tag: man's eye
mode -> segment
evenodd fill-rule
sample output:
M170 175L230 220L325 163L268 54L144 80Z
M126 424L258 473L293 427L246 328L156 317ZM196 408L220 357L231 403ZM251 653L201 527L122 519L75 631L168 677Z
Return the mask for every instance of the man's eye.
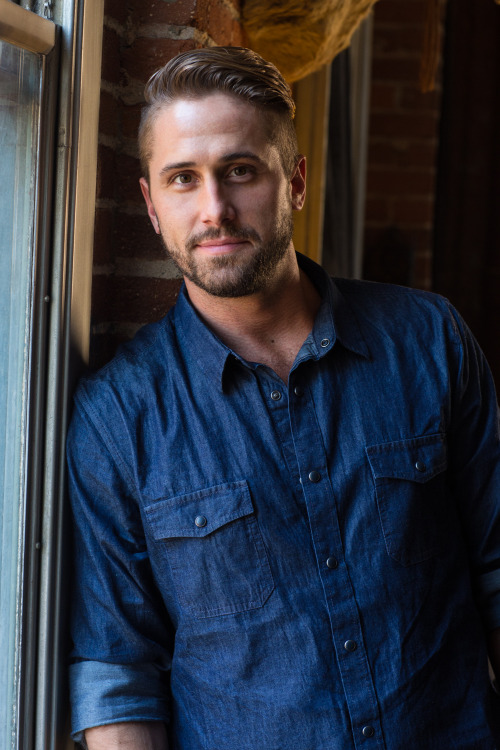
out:
M249 173L248 172L248 167L244 166L238 166L233 168L232 172L236 177L244 176Z
M183 174L176 175L173 181L179 184L188 184L192 182L192 175L183 173Z

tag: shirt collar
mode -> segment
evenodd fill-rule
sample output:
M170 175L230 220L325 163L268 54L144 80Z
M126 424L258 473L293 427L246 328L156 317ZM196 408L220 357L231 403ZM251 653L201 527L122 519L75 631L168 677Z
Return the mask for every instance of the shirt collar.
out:
M370 359L370 352L361 330L353 309L334 281L321 266L302 254L297 253L299 266L308 276L315 285L321 297L321 302L310 337L313 342L313 350L311 354L314 358L318 359L329 351L338 341L344 348ZM325 345L327 339L330 343Z
M335 283L319 265L302 254L297 253L298 263L315 285L321 297L321 302L311 334L307 338L300 351L296 363L311 358L316 360L326 355L337 342L349 350L367 358L371 357L369 350L353 311ZM222 389L225 369L231 360L238 360L245 366L253 369L258 365L246 361L222 342L204 323L191 303L185 285L183 283L176 303L174 313L175 327L184 351L188 351L204 372L216 385Z

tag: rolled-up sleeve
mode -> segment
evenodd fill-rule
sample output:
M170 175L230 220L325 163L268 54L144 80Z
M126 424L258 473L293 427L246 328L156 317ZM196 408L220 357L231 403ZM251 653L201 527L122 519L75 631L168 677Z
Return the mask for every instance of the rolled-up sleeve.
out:
M162 672L152 664L127 665L109 664L93 661L74 663L70 668L70 690L72 702L72 734L76 742L82 742L84 730L92 726L99 726L118 722L137 721L168 721L169 712Z
M68 438L68 481L73 515L74 565L71 625L73 644L70 672L73 737L79 742L85 728L124 721L168 721L169 692L168 686L173 630L152 574L136 491L135 464L126 458L127 440L131 444L125 424L121 425L119 411L113 412L113 404L99 404L106 416L105 422L100 420L100 411L79 392ZM113 424L113 435L108 431L107 424ZM117 449L116 440L121 442L121 450Z

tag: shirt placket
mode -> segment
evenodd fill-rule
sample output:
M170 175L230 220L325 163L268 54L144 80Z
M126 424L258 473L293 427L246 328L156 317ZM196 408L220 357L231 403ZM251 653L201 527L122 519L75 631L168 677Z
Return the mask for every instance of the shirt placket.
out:
M302 487L308 514L313 544L330 620L333 646L350 717L354 744L355 748L385 748L379 717L378 704L370 669L353 587L346 562L340 529L339 517L341 498L335 498L329 476L327 457L311 391L300 375L300 369L291 373L289 387L289 418Z

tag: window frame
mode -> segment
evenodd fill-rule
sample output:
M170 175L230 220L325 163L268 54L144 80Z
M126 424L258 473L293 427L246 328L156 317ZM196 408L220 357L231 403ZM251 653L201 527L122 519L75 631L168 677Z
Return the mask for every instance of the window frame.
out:
M18 556L20 561L18 585L16 641L15 699L16 731L13 743L16 748L29 748L34 726L34 713L27 708L32 704L36 683L37 623L41 548L40 539L40 526L42 506L43 444L43 425L45 410L45 345L48 323L48 289L51 193L51 165L53 158L53 137L55 110L55 91L57 48L57 28L54 23L6 0L0 0L0 38L3 42L37 55L40 60L40 103L38 125L33 244L32 297L30 316L30 345L27 380L28 406L24 424L26 445L25 458L22 468L24 478L24 492L21 500L20 517L23 532L19 538Z
M53 22L15 4L10 0L0 0L0 39L4 41L22 48L28 51L45 56L55 49L57 29Z
M42 17L7 0L0 0L0 39L42 56L42 88L36 197L35 254L27 441L26 482L21 580L21 634L18 640L20 663L17 702L16 750L59 750L73 746L68 734L67 678L68 522L65 498L65 439L72 387L88 355L94 219L104 0L59 0L54 7L54 21Z

